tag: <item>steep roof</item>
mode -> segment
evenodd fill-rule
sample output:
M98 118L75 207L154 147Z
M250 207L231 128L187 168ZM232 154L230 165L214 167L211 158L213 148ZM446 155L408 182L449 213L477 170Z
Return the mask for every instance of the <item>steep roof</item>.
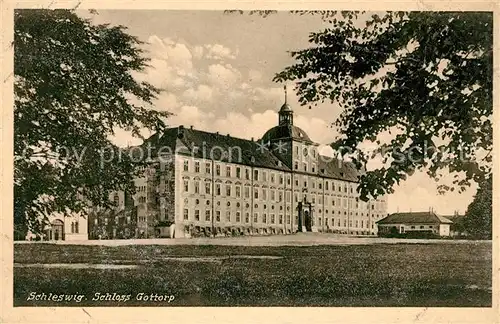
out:
M160 150L164 153L169 152L211 160L248 165L286 171L293 171L284 163L271 151L261 146L259 142L193 129L180 126L166 129L160 134L155 134L146 140L140 146L144 155L149 151L154 158ZM361 173L357 170L353 163L339 160L340 159L319 155L318 159L317 176L353 182L358 182L358 178ZM129 148L136 158L140 157L141 150L133 150L133 148Z
M354 182L358 182L360 173L356 168L353 163L340 160L340 159L328 157L320 155L318 158L318 174L325 177L330 178L337 179Z
M426 211L428 212L415 212L395 213L388 216L376 222L378 224L433 224L437 223L446 224L450 224L454 222L442 216L440 216L432 212Z
M291 170L266 148L259 146L259 144L253 141L220 134L207 132L189 128L177 127L175 134L172 134L171 129L167 130L161 137L159 143L173 144L173 138L177 139L175 145L175 152L185 155L212 160L262 167L286 171Z

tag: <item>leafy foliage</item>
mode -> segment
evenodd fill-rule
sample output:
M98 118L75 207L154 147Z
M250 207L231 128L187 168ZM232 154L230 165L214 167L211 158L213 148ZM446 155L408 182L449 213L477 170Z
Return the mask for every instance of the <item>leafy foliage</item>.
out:
M490 177L481 184L474 199L468 207L465 217L463 219L463 227L471 237L482 239L492 239L492 233L492 178Z
M139 130L144 127L149 129L160 130L165 127L165 119L170 113L156 111L145 108L145 104L151 104L160 90L145 82L139 83L130 75L134 71L142 71L147 65L148 60L142 56L141 44L138 39L126 33L123 26L95 25L68 10L15 10L14 56L15 92L14 123L14 168L15 225L40 233L49 213L86 212L86 207L93 205L108 206L110 191L119 189L133 192L132 180L136 169L130 156L113 145L109 138L117 127L131 131L136 136L140 136Z
M341 135L332 147L350 155L357 167L362 170L371 158L381 156L385 166L366 172L360 179L359 191L363 200L393 191L395 185L418 169L424 170L438 182L446 170L454 175L453 186L440 185L441 190L464 190L474 181L481 183L491 171L492 127L492 43L492 14L484 12L389 12L381 16L357 12L331 12L299 12L299 14L318 14L328 24L327 28L310 34L311 47L290 53L297 62L275 75L275 81L282 82L292 80L297 82L296 88L301 104L311 106L326 101L339 102L344 110L336 123ZM370 154L358 150L360 143L372 141L378 148ZM377 136L389 131L393 137L389 143L382 143ZM482 159L475 158L478 149L485 154Z

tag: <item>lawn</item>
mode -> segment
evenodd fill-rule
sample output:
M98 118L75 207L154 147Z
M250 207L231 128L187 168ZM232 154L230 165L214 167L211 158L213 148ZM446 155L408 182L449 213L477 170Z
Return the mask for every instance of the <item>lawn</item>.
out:
M126 264L139 266L131 269L95 269L91 267L83 269L30 267L14 267L14 306L259 306L411 306L484 307L491 306L491 242L473 242L469 244L380 244L347 246L259 247L215 246L172 246L150 245L122 246L117 247L39 244L16 244L14 248L14 260L15 264L51 263ZM31 292L50 294L82 294L86 297L80 302L27 301ZM132 296L127 302L111 301L91 301L95 293L106 293ZM176 298L170 301L140 301L135 298L138 293L172 295ZM177 260L176 257L204 257L194 262L190 259ZM260 258L260 256L273 256L278 258Z

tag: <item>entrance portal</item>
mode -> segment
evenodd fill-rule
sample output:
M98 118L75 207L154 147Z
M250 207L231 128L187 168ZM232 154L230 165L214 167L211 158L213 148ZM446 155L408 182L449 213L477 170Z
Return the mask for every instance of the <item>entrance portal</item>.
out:
M302 232L311 231L312 231L313 221L313 210L311 202L307 202L304 197L304 201L298 203L298 231Z
M309 210L305 210L304 214L305 216L305 223L306 231L310 232L311 230L312 232L312 221L311 216Z

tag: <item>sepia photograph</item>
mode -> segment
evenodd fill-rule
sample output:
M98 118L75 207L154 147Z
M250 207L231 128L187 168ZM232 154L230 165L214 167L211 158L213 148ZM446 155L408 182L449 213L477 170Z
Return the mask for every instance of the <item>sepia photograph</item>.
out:
M13 307L432 307L493 308L493 173L494 167L493 122L493 11L221 10L151 10L75 9L14 9L13 14L13 228L9 229L13 247L13 288Z

